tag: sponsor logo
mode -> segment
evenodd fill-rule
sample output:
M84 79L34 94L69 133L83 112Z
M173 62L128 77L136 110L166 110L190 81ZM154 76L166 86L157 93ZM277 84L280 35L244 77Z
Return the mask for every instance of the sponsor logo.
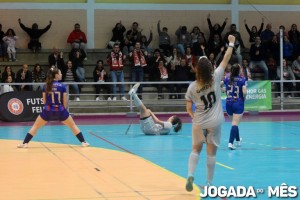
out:
M22 102L23 101L18 100L20 99L14 98L9 100L7 105L8 109L10 112L11 113L14 115L19 115L23 112L24 108L24 106Z

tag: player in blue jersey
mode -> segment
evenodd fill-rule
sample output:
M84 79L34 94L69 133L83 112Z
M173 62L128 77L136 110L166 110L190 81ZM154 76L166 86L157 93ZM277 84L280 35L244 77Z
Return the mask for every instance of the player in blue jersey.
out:
M132 98L135 105L140 111L140 121L141 129L145 135L166 135L170 133L173 128L174 132L179 132L177 131L181 130L182 124L181 120L178 116L174 115L170 117L167 121L163 121L157 118L155 114L150 110L146 108L146 107L139 98L136 93L137 90L140 85L140 83L136 83L128 93L131 97Z
M39 129L43 126L49 121L54 119L60 121L71 129L73 133L78 139L85 148L90 144L86 142L81 132L71 116L70 116L68 111L66 110L68 101L67 99L66 86L62 83L59 82L62 77L61 71L59 69L55 69L51 68L47 75L46 84L44 88L43 96L44 106L41 114L37 118L32 127L27 134L22 144L20 144L16 147L21 148L27 148L30 141Z
M238 141L237 142L237 146L241 146L241 139L239 136L239 130L238 126L242 118L244 111L244 102L246 98L247 92L246 83L246 79L240 76L240 71L241 67L237 64L233 64L231 68L230 77L225 78L223 82L225 85L227 98L226 99L226 110L229 117L232 121L232 124L228 146L229 149L233 150L237 147L234 146L234 140Z
M206 143L206 164L207 172L206 183L209 187L212 183L216 161L216 155L219 144L220 146L221 130L221 126L224 121L224 114L221 99L221 92L220 83L223 77L225 69L231 57L233 48L234 48L235 37L231 35L228 36L229 45L221 63L214 71L214 69L210 61L205 57L200 57L194 68L196 75L196 80L190 84L186 93L186 108L188 113L192 119L192 150L189 157L188 164L188 176L186 186L186 191L192 191L193 189L194 173L198 163L203 144ZM195 112L193 112L192 105L195 104Z

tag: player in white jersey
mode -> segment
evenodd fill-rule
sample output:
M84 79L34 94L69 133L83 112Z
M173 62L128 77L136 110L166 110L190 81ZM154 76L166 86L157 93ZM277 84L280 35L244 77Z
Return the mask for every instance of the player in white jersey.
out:
M220 143L221 133L221 125L224 120L224 114L221 101L221 89L220 84L224 74L224 71L231 57L233 48L234 48L235 37L229 34L228 38L229 44L223 59L218 68L214 70L212 65L206 57L200 57L197 64L194 69L196 74L196 81L192 82L189 87L186 94L186 108L188 113L192 119L192 151L190 154L188 164L188 176L186 186L186 191L192 191L193 189L194 173L199 159L199 155L202 149L203 144L206 143L206 147L207 159L206 163L207 167L207 178L206 183L208 186L212 184L216 159L216 155L217 149ZM194 113L192 107L193 103L197 107Z
M133 86L133 88L127 93L131 96L136 107L139 108L140 112L140 119L141 129L145 135L166 135L170 133L174 125L174 132L177 132L181 129L182 125L181 119L178 116L174 115L170 117L167 121L162 121L156 117L156 115L150 110L146 108L146 107L139 98L136 93L137 90L140 85L140 83L138 83Z

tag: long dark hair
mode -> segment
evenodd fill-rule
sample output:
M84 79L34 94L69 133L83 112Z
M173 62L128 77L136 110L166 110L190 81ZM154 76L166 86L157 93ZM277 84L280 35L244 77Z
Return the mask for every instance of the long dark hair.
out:
M174 128L174 132L177 132L181 130L182 126L182 122L180 118L177 116L175 115L173 116L172 125L176 125Z
M55 77L55 75L59 73L59 69L55 68L50 68L48 71L46 81L46 92L50 92L52 91L52 87L53 81Z
M240 73L240 65L239 64L235 64L231 66L231 70L229 71L231 71L230 76L230 84L233 84L234 83L234 79L237 75L238 77Z
M205 57L200 58L196 66L196 73L197 83L201 86L205 86L203 85L207 84L211 85L213 80L213 67L210 61Z

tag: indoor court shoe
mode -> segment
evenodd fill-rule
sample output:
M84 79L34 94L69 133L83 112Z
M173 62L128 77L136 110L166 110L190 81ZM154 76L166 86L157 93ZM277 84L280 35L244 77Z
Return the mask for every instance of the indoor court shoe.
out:
M186 190L189 192L191 192L193 189L193 185L194 177L193 176L189 176L187 180L186 186Z
M87 142L83 142L81 143L83 147L89 147L91 145Z
M235 150L236 148L232 143L228 143L228 148L231 150Z
M17 144L17 148L28 148L28 143L23 143L18 145Z
M140 83L136 83L131 89L128 93L129 95L133 95L131 94L136 93L137 90L140 85Z
M242 138L240 138L240 141L236 141L237 143L237 147L240 147L242 142Z

